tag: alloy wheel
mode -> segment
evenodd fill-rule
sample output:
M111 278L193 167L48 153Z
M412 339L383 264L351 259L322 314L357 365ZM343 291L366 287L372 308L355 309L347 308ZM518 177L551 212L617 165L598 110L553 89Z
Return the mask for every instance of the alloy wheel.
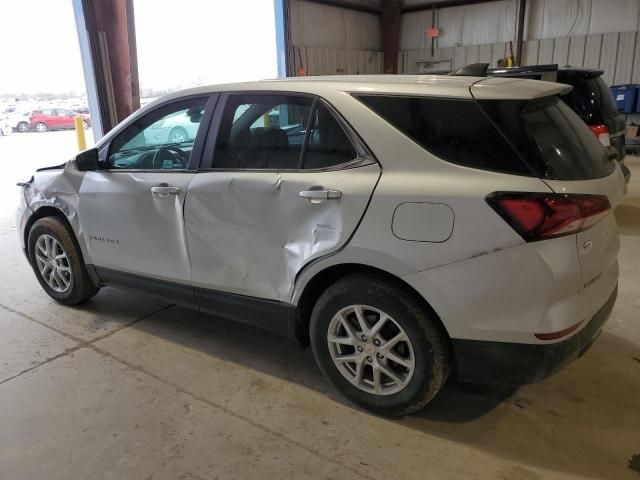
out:
M338 371L353 385L365 392L376 395L391 395L399 392L407 386L413 376L415 369L415 359L413 347L408 336L401 326L390 316L379 309L364 305L352 305L339 310L329 323L327 341L331 357Z
M64 293L70 288L72 281L72 272L68 257L61 244L52 236L47 234L43 234L37 239L35 247L35 260L39 271L42 277L50 288L55 291L60 293Z

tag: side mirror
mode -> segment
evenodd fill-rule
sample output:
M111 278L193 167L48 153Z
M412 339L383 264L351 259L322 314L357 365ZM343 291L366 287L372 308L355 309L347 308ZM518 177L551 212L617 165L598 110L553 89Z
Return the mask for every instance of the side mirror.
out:
M79 153L76 157L76 161L79 171L93 171L98 170L98 151L96 148L92 148Z

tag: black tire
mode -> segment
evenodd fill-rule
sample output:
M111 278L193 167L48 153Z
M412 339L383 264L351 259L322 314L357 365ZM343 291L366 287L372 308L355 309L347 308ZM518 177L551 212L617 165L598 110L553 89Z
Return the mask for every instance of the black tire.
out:
M88 273L79 247L75 238L64 223L54 217L46 217L36 221L30 229L28 240L28 254L30 263L41 286L49 296L61 304L72 305L83 303L96 294L100 289L93 284ZM37 265L35 258L36 242L44 234L52 236L62 247L67 256L71 274L71 280L69 288L63 292L59 292L50 287L42 275Z
M17 127L18 132L24 133L29 131L29 124L26 122L19 122L16 127Z
M439 321L410 294L394 282L375 275L353 274L340 279L323 293L315 305L311 316L310 331L311 343L315 359L326 378L347 398L366 409L382 415L391 416L403 416L417 411L431 401L445 383L450 370L450 342ZM415 360L415 369L411 378L401 391L387 395L382 395L366 392L355 386L343 376L331 357L327 341L328 330L332 319L339 311L351 305L366 305L380 310L392 317L408 336L412 346Z
M83 120L83 128L84 130L88 130L90 126L88 122L85 120Z
M180 143L184 142L188 140L188 135L185 129L181 127L174 127L169 134L169 143Z
M35 130L38 132L43 133L48 131L49 129L48 125L46 123L42 122L38 122L35 127Z

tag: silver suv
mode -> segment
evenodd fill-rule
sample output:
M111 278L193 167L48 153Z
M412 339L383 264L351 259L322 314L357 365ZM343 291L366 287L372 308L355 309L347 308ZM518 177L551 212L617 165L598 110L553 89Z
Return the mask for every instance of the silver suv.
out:
M617 293L619 243L613 209L622 199L624 180L620 169L577 115L558 98L571 88L566 85L519 79L411 76L344 76L236 84L193 89L164 97L135 113L88 150L61 166L39 170L24 187L17 219L22 246L44 291L61 304L79 304L97 293L103 284L134 288L175 303L267 329L311 345L319 367L334 386L355 403L384 415L404 415L422 407L434 397L452 372L461 381L517 384L537 381L553 373L583 353L599 333L612 308ZM173 137L165 124L188 133Z

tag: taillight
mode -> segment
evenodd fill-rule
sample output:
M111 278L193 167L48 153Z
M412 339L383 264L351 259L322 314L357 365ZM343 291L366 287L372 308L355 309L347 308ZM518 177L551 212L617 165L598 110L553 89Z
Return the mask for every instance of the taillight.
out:
M601 125L590 125L589 127L594 134L598 139L603 146L608 147L610 146L610 141L609 130L607 126L603 124Z
M534 241L574 234L589 228L602 219L611 208L610 202L606 196L581 194L529 193L498 192L488 196L486 200L491 207L519 234L527 241Z

